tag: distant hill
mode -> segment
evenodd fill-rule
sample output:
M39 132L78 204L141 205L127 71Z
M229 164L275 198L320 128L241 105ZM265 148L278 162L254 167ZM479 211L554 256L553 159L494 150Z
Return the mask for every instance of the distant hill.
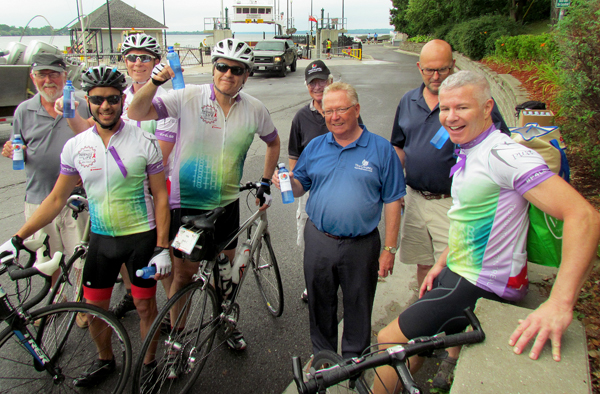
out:
M52 36L52 29L50 26L46 26L39 28L35 28L27 27L23 33L23 27L18 27L0 24L0 36L22 36L20 35L29 36ZM69 35L68 31L66 27L59 30L54 30L54 35L58 36L61 35Z

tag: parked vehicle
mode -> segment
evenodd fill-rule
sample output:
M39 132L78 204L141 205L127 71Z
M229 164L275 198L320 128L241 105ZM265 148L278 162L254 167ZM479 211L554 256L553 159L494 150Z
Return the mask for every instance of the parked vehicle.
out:
M254 48L254 54L255 60L253 69L250 75L256 72L272 72L277 73L280 77L285 77L288 66L292 72L296 71L297 57L298 57L297 50L292 40L286 39L273 39L269 40L259 41Z

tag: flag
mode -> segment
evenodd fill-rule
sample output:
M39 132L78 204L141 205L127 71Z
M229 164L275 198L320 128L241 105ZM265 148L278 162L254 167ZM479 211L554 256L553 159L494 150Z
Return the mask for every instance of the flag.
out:
M318 23L317 19L313 16L309 16L309 21L311 21L317 23Z

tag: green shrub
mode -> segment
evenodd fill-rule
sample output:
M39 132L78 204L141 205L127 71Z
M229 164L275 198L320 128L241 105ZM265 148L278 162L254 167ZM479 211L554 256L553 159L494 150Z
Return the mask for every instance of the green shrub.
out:
M559 114L563 120L559 122L564 136L576 150L583 152L584 156L589 159L597 175L600 175L600 4L600 0L573 0L569 8L569 12L559 24L555 38L560 51L560 60L558 64L561 75L560 91L556 101L560 108Z
M557 45L553 37L549 34L543 34L539 35L521 35L509 37L505 36L495 41L495 48L494 55L501 59L512 60L522 60L554 63L558 60L559 54Z
M492 54L495 50L495 41L503 36L511 36L517 34L520 30L520 26L509 18L504 16L496 15L486 15L459 24L450 30L446 37L448 42L457 50L474 60L479 60L488 54Z
M417 35L407 40L410 42L421 43L425 43L430 41L434 39L435 37L430 36L426 35Z
M448 24L437 27L433 32L433 34L435 38L446 40L446 38L448 34L452 29L455 25L453 24Z

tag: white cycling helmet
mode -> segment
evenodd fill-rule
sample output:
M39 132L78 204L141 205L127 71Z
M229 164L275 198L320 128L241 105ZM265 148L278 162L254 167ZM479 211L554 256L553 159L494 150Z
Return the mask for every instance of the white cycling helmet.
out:
M131 35L127 36L122 45L121 52L124 56L129 51L133 49L142 49L147 51L153 54L156 58L160 59L162 54L161 48L156 39L153 37L146 34L138 33L140 34Z
M217 59L222 58L228 59L240 62L246 65L248 69L252 69L254 62L254 57L253 50L243 41L231 38L227 38L219 42L213 47L211 57L212 62L215 63Z

